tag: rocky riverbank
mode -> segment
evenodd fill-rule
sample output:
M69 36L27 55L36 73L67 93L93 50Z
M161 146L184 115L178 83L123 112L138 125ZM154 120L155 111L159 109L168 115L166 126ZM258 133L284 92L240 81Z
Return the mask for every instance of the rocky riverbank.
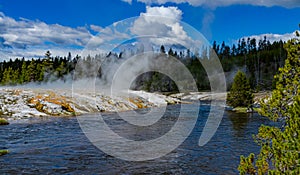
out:
M66 90L58 89L35 89L37 88L30 89L2 88L0 91L0 117L9 121L14 120L36 117L51 116L71 116L97 112L111 112L133 110L141 108L164 106L168 104L187 103L196 100L201 100L208 101L212 99L219 100L221 101L226 99L226 93L197 92L193 93L181 93L166 95L155 93L150 93L142 91L130 91L127 96L122 95L113 97L102 93L88 92L73 93L70 89ZM255 95L255 103L259 103L257 102L268 93L259 93Z
M170 104L182 103L180 99L159 94L143 92L144 91L130 91L128 96L118 96L112 97L104 94L84 92L80 93L73 93L69 90L29 89L23 89L7 88L5 89L0 89L0 116L8 121L13 120L24 119L33 117L54 116L71 116L97 112L111 112L133 110L141 108L155 107Z

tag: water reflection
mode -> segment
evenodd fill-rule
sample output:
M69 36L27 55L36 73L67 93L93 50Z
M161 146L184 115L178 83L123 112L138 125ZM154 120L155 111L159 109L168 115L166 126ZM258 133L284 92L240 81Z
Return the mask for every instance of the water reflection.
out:
M229 118L232 123L233 129L238 132L239 132L243 131L249 121L249 119L250 115L248 114L237 113L233 112L228 112L230 113Z

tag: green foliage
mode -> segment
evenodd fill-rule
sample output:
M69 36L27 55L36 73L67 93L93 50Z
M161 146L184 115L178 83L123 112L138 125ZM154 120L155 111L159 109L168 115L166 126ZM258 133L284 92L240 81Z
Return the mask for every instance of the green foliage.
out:
M2 118L0 118L0 125L8 125L9 123L6 119Z
M9 84L11 80L10 76L11 78L11 70L12 70L10 66L8 69L5 69L2 75L2 84Z
M240 165L238 169L240 172L240 174L244 174L243 175L247 173L253 175L256 173L256 170L253 164L254 160L254 154L252 153L247 157L241 156Z
M21 69L21 73L19 81L20 84L22 84L27 81L28 81L29 77L28 79L27 65L25 61L23 60L22 66Z
M274 126L261 126L258 133L255 137L256 142L261 146L260 153L256 156L253 154L246 158L241 155L241 161L239 167L240 174L300 174L300 116L300 49L300 39L291 39L285 46L288 52L288 56L284 67L279 70L279 74L275 76L276 82L276 89L272 91L272 96L262 101L262 105L261 114L278 123Z
M263 89L271 90L272 81L273 77L277 72L279 67L282 67L286 58L286 52L283 47L284 43L283 41L276 41L271 44L265 36L265 38L257 41L255 38L251 38L243 39L239 40L238 45L233 44L231 48L223 42L221 46L214 41L213 48L218 55L220 59L222 65L225 72L229 72L233 70L237 67L241 68L245 68L245 72L250 82L252 89L259 87Z
M44 59L37 59L25 60L24 58L21 60L17 59L13 61L5 62L7 61L0 62L0 79L2 85L13 85L22 84L30 82L45 82L50 81L54 81L58 79L61 79L68 74L74 70L75 66L74 62L75 58L72 60L69 52L69 58L64 57L55 57L54 60L51 56L51 52L47 51Z
M0 156L10 153L9 152L8 150L0 150Z
M8 67L10 68L5 69L3 73L2 82L2 84L6 84L13 85L17 84L18 80L18 76L19 72L18 74L19 70L17 69L18 70L13 70L12 67Z
M36 77L36 64L34 59L33 58L27 68L27 76L25 80L28 82L33 81L35 81Z
M234 81L230 90L230 91L227 96L227 103L229 106L236 107L246 107L250 106L253 102L253 94L252 94L249 82L244 72L238 71L235 77L234 76Z
M247 107L237 107L233 109L234 112L239 113L247 113Z
M36 80L40 82L42 82L44 80L44 76L45 68L42 64L38 64L36 70L37 71L36 76Z

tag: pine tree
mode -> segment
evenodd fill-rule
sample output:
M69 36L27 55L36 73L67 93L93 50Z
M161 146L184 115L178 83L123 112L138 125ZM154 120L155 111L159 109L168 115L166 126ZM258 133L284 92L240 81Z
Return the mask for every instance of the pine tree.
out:
M253 102L253 94L252 94L249 82L244 72L238 71L234 78L234 81L230 90L230 91L227 96L227 103L229 106L236 107L249 107Z
M161 45L160 50L161 53L164 54L166 53L164 45Z
M43 80L47 82L48 81L50 80L53 73L53 60L52 60L50 51L47 51L45 55L45 59L43 59L42 66L44 70L44 74L43 78L44 76Z
M300 155L299 151L300 145L300 69L300 39L293 39L288 41L285 47L288 52L288 56L286 61L284 67L279 70L279 74L275 76L276 82L276 89L272 91L272 96L262 101L262 115L265 116L281 125L267 126L262 125L259 129L259 131L255 138L257 143L261 146L260 153L256 156L252 153L247 157L241 156L241 159L239 167L240 174L300 174Z
M48 50L45 54L45 58L47 59L51 59L51 52Z
M33 58L27 68L27 82L35 81L36 75L36 66L35 61Z
M42 82L44 79L44 74L45 70L43 64L42 63L38 63L37 65L36 72L37 73L36 76L37 81Z
M29 80L28 76L27 67L26 61L23 60L23 61L21 69L21 73L19 81L20 85L21 84L28 81Z
M12 70L11 73L12 73L11 76L11 83L12 85L16 85L19 81L19 71L17 68L16 70Z
M11 72L12 68L10 66L9 68L4 70L2 80L2 84L5 85L9 84L10 82L11 76Z
M56 74L58 78L62 78L63 76L66 72L66 67L64 62L60 62L62 63L56 68Z
M170 56L174 56L174 53L171 47L168 52L169 57Z

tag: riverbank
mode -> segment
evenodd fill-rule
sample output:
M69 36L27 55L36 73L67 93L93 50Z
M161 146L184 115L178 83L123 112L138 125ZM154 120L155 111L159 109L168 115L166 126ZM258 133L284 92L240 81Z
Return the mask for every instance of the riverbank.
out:
M231 108L229 107L228 109L233 112L240 113L259 113L261 110L260 101L263 99L268 98L266 97L271 96L271 91L264 91L262 92L258 92L253 94L254 96L254 100L253 98L254 104L253 102L252 107L251 109L246 107L241 107Z
M35 88L31 89L21 88L2 88L0 91L0 117L1 117L9 121L22 119L26 119L34 117L55 116L73 116L98 112L115 112L133 110L144 108L164 106L169 104L190 103L195 100L206 101L210 101L213 99L219 101L226 101L226 93L197 92L170 94L165 95L157 93L150 93L142 91L129 91L127 95L110 96L99 92L91 92L85 91L73 93L69 90L57 89L39 89ZM255 104L259 103L260 99L265 97L270 92L261 92L255 94Z
M26 119L34 117L55 116L72 116L85 114L99 112L112 112L134 110L144 108L164 106L170 104L175 104L183 102L180 99L155 93L150 93L142 91L130 91L128 96L111 96L96 92L87 92L73 93L69 90L55 89L38 89L4 88L0 90L0 116L6 120L10 121L13 120Z

